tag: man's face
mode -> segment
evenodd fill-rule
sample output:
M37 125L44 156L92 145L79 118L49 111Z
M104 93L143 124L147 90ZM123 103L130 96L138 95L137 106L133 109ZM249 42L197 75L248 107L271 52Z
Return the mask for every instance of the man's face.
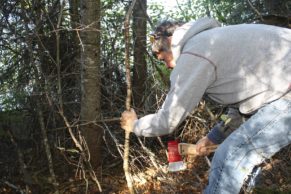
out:
M171 50L167 51L162 51L154 52L154 54L158 60L160 60L164 62L167 67L167 68L172 69L174 68L176 64L175 63L174 58L173 60L173 55Z
M158 39L153 42L152 49L153 55L159 60L163 61L167 67L167 68L172 69L175 67L175 62L173 58L173 55L171 49L171 37L163 37L162 39ZM158 45L160 46L155 46ZM155 42L156 41L158 42Z

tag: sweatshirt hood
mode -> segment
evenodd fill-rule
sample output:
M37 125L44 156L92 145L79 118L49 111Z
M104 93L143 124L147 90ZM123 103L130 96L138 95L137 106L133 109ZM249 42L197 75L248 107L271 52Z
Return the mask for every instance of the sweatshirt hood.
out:
M185 24L176 29L173 34L171 46L174 59L176 62L180 55L183 48L187 41L194 36L199 33L213 28L220 27L221 25L217 20L210 18L202 18L195 21L192 21Z

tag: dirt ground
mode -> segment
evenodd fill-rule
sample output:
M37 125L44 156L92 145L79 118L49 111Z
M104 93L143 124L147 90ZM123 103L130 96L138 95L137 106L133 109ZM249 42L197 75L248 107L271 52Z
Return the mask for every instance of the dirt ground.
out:
M135 135L131 135L130 163L129 164L133 181L133 186L137 194L158 194L163 193L178 194L201 193L207 184L212 154L207 157L184 157L183 160L187 165L187 169L183 171L171 173L167 171L168 162L167 161L166 144L168 140L174 138L186 143L195 143L209 131L206 130L212 127L215 121L209 119L209 115L204 112L205 108L200 108L188 119L183 123L178 131L170 136L158 138L144 138L138 139ZM69 154L65 155L57 149L53 149L54 168L57 180L59 185L53 188L46 157L41 144L34 141L22 142L17 149L7 137L0 138L0 193L11 194L56 194L55 189L56 188L63 194L94 194L100 193L96 185L82 169L79 165L79 155L73 152ZM97 176L103 193L108 194L129 194L122 164L123 164L122 156L123 144L122 140L124 136L122 129L114 131L114 139L113 134L105 133L104 137L103 162L101 168L96 171ZM291 144L276 154L275 156L261 164L261 172L256 180L258 182L253 190L247 191L247 184L242 187L241 194L253 193L258 194L291 194ZM26 173L20 170L19 155L18 150L21 150ZM118 129L120 124L116 123L111 126L105 126L114 129Z
M170 173L166 171L167 165L167 160L165 154L165 150L161 150L155 157L159 163L157 168L150 164L143 166L139 166L132 169L132 175L134 182L134 187L137 193L146 194L171 193L176 194L201 193L207 183L209 167L208 160L204 157L187 157L183 159L187 165L187 169L183 171ZM1 141L1 147L0 152L1 156L0 163L0 193L28 193L53 193L49 181L45 175L48 173L46 168L42 169L38 167L38 171L34 172L30 182L30 178L24 177L19 172L17 156L14 149L9 143ZM252 193L264 194L291 193L291 145L282 150L270 160L261 165L262 169L258 179L258 184ZM104 166L103 175L99 180L103 189L102 193L119 194L126 194L128 191L124 174L122 167L122 161L120 158L110 162L111 165ZM60 165L57 172L60 184L59 188L62 193L86 193L86 185L83 177L69 172L76 172L71 168ZM100 193L89 186L88 193ZM241 193L246 193L246 186L242 189ZM41 160L38 165L44 165L45 161ZM89 180L88 185L94 185ZM38 177L36 182L34 178ZM211 156L207 159L211 160Z

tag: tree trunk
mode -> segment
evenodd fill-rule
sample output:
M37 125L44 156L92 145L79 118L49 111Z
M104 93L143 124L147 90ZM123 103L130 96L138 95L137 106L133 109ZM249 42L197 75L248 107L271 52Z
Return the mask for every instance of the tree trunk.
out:
M71 19L71 26L74 30L75 29L78 27L79 19L79 11L78 11L80 0L69 0L69 11Z
M81 101L81 120L83 123L95 121L100 119L100 113L101 109L100 104L100 59L100 0L82 0L81 7L81 22L82 26L81 37ZM103 132L102 129L91 123L83 126L82 131L88 146L90 154L90 162L95 170L100 164L101 160L101 144Z
M146 13L147 1L145 0L138 0L135 5L133 12L133 26L134 48L134 62L133 81L132 86L133 84L133 90L134 104L136 108L141 108L143 105L143 101L144 93L146 90L147 69L146 58L146 29L147 31L146 24L147 18Z

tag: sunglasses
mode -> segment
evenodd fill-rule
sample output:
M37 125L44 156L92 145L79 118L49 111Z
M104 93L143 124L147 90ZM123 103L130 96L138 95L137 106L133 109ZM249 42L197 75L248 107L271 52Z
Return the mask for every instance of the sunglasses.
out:
M149 39L151 44L152 44L162 36L155 34L150 34Z

